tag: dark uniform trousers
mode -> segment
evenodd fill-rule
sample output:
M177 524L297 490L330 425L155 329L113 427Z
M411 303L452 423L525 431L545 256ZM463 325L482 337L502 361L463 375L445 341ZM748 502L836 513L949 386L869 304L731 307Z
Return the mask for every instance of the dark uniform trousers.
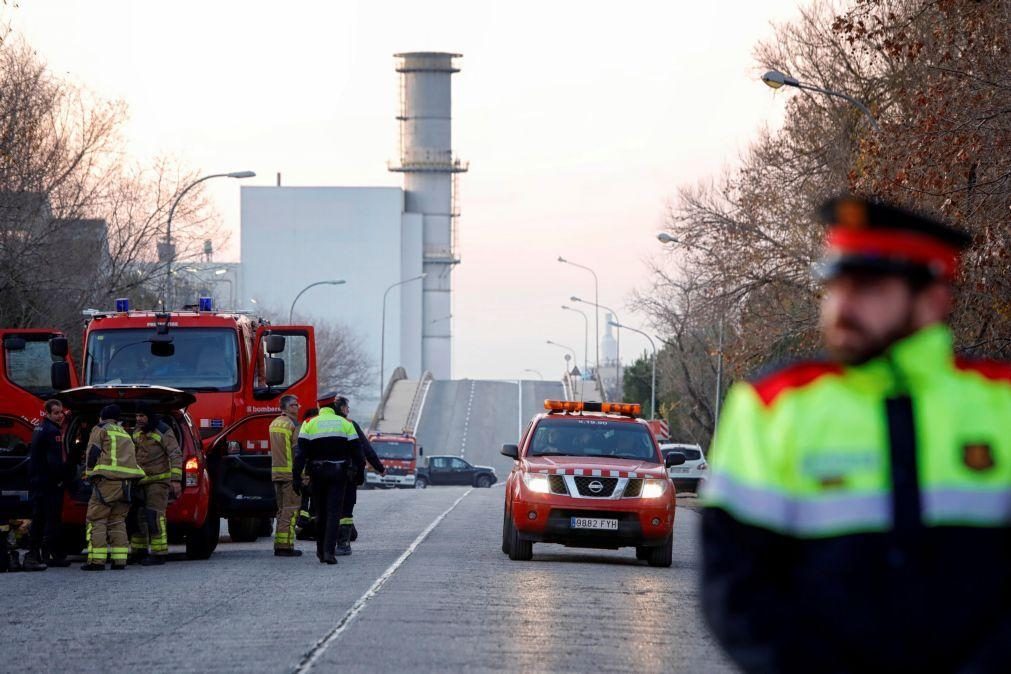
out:
M317 554L321 556L335 549L342 510L349 480L351 464L349 460L335 461L317 461L308 462L312 493L312 502L317 522L316 538Z
M60 557L61 553L59 545L63 496L63 490L61 486L47 485L32 491L32 517L29 536L31 550L41 550L56 557Z

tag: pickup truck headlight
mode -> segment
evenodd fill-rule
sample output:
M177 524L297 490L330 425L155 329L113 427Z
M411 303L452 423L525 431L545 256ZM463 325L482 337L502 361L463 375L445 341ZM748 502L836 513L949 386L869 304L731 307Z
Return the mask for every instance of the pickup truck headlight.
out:
M527 488L536 493L550 493L550 483L547 475L524 473L523 476L523 481Z
M657 479L646 479L643 485L641 495L642 498L656 498L660 497L666 492L667 484L667 480Z

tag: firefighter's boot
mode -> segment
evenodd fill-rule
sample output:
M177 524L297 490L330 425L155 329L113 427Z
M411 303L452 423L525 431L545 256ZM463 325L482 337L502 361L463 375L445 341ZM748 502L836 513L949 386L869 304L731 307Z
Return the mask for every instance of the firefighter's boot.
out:
M350 543L351 535L351 524L341 524L338 531L335 553L336 556L346 556L351 555L352 552Z
M39 549L36 548L29 551L25 556L22 567L24 571L43 571L47 569L47 565L42 561L42 557Z
M62 568L69 567L71 563L61 551L53 549L52 547L44 545L42 549L42 558L48 567L55 567Z

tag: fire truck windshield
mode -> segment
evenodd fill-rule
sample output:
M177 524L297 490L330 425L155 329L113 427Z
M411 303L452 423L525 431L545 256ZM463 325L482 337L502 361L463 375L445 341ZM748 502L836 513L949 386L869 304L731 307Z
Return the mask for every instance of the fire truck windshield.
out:
M233 391L239 388L238 345L235 332L225 328L192 328L176 327L169 332L175 352L170 356L152 355L150 339L155 335L152 329L93 330L88 336L86 360L84 364L85 384L153 384L193 391Z
M414 458L414 448L412 444L407 442L379 441L372 441L371 443L373 448L381 459L406 460L410 460Z

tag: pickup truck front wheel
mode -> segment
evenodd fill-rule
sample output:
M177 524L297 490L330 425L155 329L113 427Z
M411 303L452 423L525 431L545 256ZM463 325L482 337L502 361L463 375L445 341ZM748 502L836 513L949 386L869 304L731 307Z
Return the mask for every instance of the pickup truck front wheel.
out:
M417 477L415 484L415 489L426 489L428 485L428 480L423 477Z

